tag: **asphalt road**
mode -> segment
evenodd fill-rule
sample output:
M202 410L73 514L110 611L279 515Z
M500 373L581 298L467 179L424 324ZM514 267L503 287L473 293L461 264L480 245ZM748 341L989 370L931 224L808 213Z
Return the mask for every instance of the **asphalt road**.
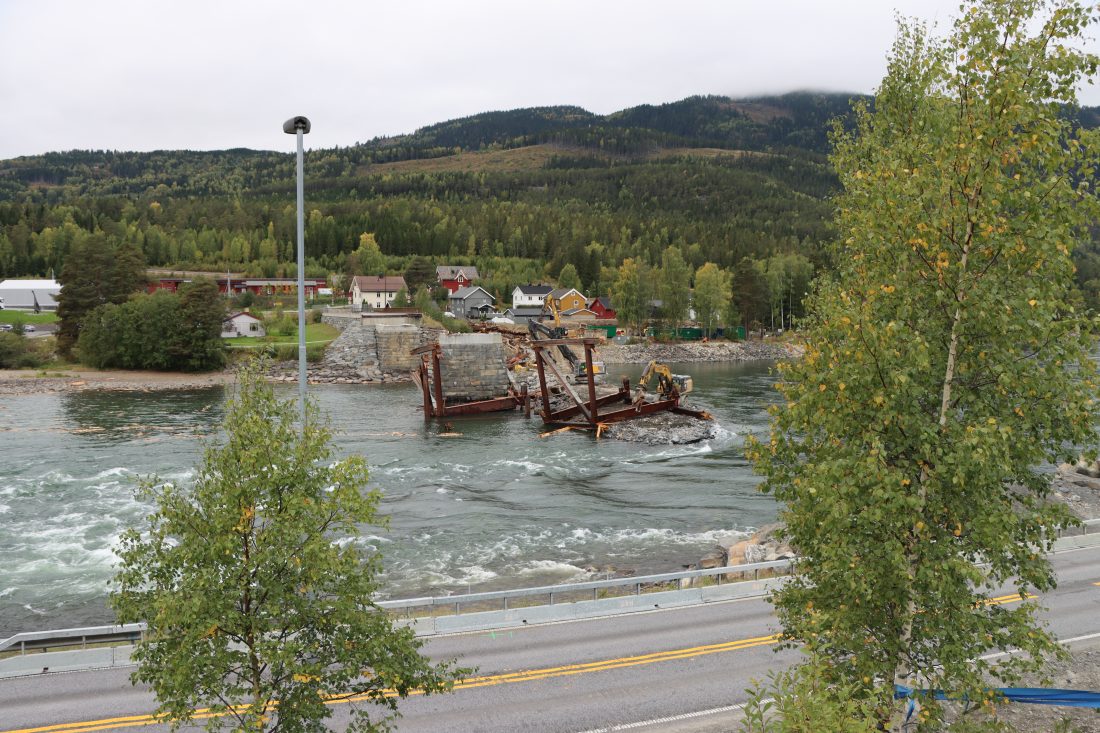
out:
M397 729L405 733L424 731L587 731L602 730L695 731L727 730L737 711L730 708L745 700L748 683L795 659L795 651L776 653L771 635L777 630L769 605L757 599L591 620L433 638L424 647L434 659L458 658L462 665L478 667L477 677L460 684L452 694L403 700ZM85 733L126 728L167 731L167 726L152 725L146 716L155 708L149 691L129 685L128 670L105 670L29 677L0 681L0 733ZM1096 634L1100 640L1100 548L1062 553L1052 557L1061 587L1041 598L1051 630L1064 640ZM347 713L347 704L334 705L333 728L340 729ZM644 727L631 724L660 720Z

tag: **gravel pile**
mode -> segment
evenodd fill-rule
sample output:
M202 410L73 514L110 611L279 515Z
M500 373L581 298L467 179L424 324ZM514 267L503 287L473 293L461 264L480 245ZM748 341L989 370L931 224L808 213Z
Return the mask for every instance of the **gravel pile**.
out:
M610 424L602 434L606 438L653 445L691 444L712 438L716 435L716 423L673 413L658 413L647 417Z

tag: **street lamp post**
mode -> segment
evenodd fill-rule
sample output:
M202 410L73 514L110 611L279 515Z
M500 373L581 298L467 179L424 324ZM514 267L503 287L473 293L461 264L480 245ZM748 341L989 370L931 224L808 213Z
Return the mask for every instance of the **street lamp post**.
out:
M296 116L283 123L283 131L288 134L294 134L297 138L297 163L296 167L297 193L297 274L299 349L299 408L301 425L304 432L306 421L306 410L305 406L307 385L305 318L305 286L304 273L305 267L304 244L304 159L303 136L311 131L310 121L305 116Z

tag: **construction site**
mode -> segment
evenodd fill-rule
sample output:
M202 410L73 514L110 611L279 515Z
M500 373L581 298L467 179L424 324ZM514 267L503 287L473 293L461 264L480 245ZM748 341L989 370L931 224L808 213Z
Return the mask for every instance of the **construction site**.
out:
M526 332L484 325L471 334L446 334L410 350L419 361L411 376L421 392L424 420L441 420L492 413L515 412L542 420L546 428L541 437L569 431L586 431L597 437L657 443L677 443L703 441L713 432L713 416L686 403L693 386L691 375L673 374L666 365L651 360L635 384L625 377L612 381L598 351L606 337L602 334L571 333L562 328L531 321Z

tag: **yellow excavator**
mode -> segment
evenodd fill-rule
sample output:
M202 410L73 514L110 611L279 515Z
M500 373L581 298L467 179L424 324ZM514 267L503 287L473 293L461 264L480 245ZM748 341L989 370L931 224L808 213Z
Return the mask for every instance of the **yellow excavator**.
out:
M655 375L657 380L656 391L660 399L676 399L690 393L693 389L693 380L691 376L673 374L667 366L652 359L646 367L638 381L635 402L644 399L649 382Z

